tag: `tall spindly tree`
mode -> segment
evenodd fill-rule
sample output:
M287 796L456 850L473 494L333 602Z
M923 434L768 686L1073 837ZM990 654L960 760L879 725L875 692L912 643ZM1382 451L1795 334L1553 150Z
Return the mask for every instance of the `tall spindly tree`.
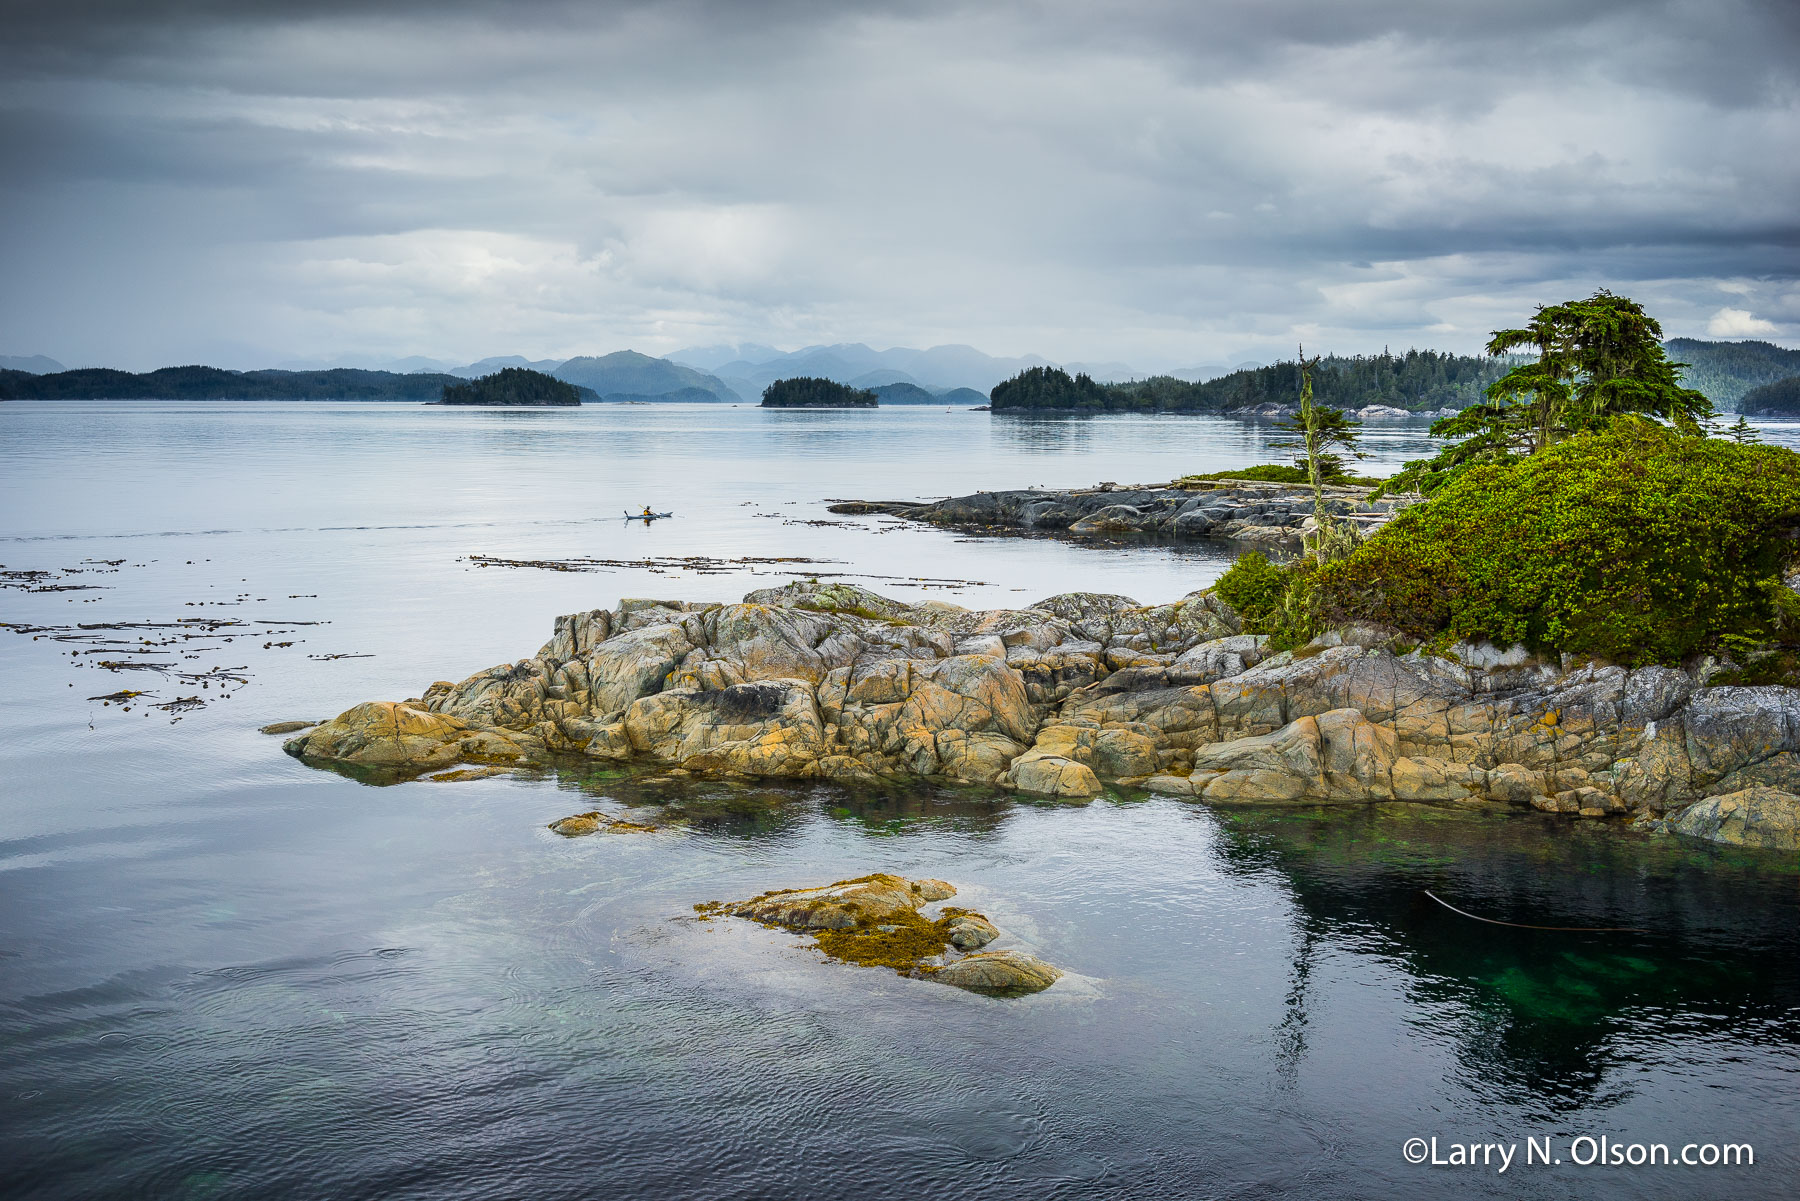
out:
M1275 423L1277 428L1295 436L1291 440L1271 444L1276 447L1296 450L1295 463L1307 471L1314 498L1315 529L1308 541L1312 556L1321 564L1354 547L1356 537L1348 528L1340 530L1324 506L1323 487L1326 481L1344 476L1343 459L1345 455L1359 459L1367 456L1357 446L1361 423L1347 417L1342 410L1316 404L1314 396L1313 373L1320 358L1307 359L1302 345L1299 352L1300 402L1296 416Z
M1486 347L1490 356L1534 352L1536 357L1519 364L1486 389L1485 400L1431 426L1433 437L1461 439L1431 459L1413 463L1387 486L1388 492L1409 486L1433 493L1461 468L1475 462L1502 461L1541 453L1572 434L1601 429L1622 416L1660 420L1691 436L1701 436L1715 409L1703 393L1681 386L1679 372L1686 364L1670 361L1663 350L1661 325L1636 302L1603 289L1588 298L1540 308L1526 327L1495 331Z

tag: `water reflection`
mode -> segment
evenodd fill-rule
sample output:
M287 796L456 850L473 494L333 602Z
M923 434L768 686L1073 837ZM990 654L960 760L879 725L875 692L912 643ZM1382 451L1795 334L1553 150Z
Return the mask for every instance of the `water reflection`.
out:
M1795 960L1799 871L1789 857L1641 837L1618 828L1535 815L1399 806L1220 812L1219 856L1230 872L1260 877L1278 871L1296 906L1294 962L1276 1041L1279 1070L1291 1078L1305 1058L1315 960L1327 946L1385 958L1405 971L1419 1037L1451 1037L1465 1074L1498 1101L1531 1097L1544 1113L1558 1113L1604 1100L1637 1070L1643 1041L1667 1037L1669 1015L1680 1014L1685 1037L1725 1036L1767 1046L1787 1046L1800 1036L1800 967ZM1478 916L1530 925L1638 928L1644 933L1571 933L1493 925L1457 915L1425 896L1427 890Z
M1008 795L991 788L908 784L851 786L832 783L765 781L752 784L701 780L656 769L599 767L579 761L565 761L553 769L556 786L604 805L609 813L622 809L633 820L662 825L682 825L705 835L728 837L756 837L796 828L821 816L871 837L931 830L978 837L997 833L1014 804Z

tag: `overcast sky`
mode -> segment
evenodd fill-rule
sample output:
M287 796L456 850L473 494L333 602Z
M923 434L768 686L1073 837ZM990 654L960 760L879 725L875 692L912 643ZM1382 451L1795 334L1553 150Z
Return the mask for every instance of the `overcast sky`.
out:
M1172 367L1310 350L1345 353L1419 345L1467 351L1542 304L1609 287L1643 300L1672 336L1800 338L1800 4L1633 0L957 3L461 3L457 0L255 3L244 0L0 0L0 352L138 369L193 360L247 368L296 357L562 355L728 343L971 344L989 352Z

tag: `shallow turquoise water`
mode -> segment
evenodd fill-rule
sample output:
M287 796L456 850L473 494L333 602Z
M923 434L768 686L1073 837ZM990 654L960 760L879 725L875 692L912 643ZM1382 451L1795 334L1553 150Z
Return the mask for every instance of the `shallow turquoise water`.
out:
M290 648L234 625L193 646L191 668L242 668L248 684L183 714L88 701L127 685L182 696L199 688L91 666L90 645L0 631L0 1193L23 1196L942 1197L1787 1196L1796 1173L1800 872L1784 857L1662 841L1549 817L1422 808L1247 812L1127 796L1073 808L933 789L863 796L832 789L698 789L672 798L689 824L667 833L560 840L543 825L567 813L649 799L640 784L581 772L378 790L298 765L255 726L417 690L535 650L556 614L643 594L716 599L828 570L897 596L1012 605L1076 587L1169 600L1214 578L1224 550L980 539L825 513L825 497L920 496L1035 483L1142 482L1265 458L1256 426L1191 419L1008 422L931 410L783 415L703 406L585 408L575 413L450 412L396 405L0 405L0 562L98 591L0 591L0 620L48 627L221 616L289 631ZM693 903L873 871L949 878L1013 940L1072 973L1047 994L1008 1003L821 961L789 935L689 917ZM1754 1168L1412 1167L1400 1153L1405 1139L1568 1143L1582 1133L1627 1142L1750 1142ZM470 553L512 558L801 557L837 563L628 567L585 573L469 565ZM1645 935L1560 935L1473 924L1438 908L1422 892L1513 922L1644 927ZM1420 453L1419 428L1381 430L1378 466ZM682 515L646 531L606 515L647 502Z

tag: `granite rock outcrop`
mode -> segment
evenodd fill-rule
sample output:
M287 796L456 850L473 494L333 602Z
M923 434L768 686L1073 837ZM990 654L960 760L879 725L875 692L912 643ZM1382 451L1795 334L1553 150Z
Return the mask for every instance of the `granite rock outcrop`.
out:
M1087 489L1058 490L1026 489L986 492L928 502L884 501L841 501L830 507L839 514L886 514L972 532L1086 535L1146 534L1175 539L1212 538L1274 544L1298 542L1314 525L1314 497L1307 486L1238 480L1188 481L1160 485L1119 487L1110 483ZM1324 509L1370 533L1409 502L1396 498L1369 501L1367 487L1326 487Z
M855 784L930 779L1064 799L1090 797L1115 784L1219 803L1497 802L1583 817L1631 817L1650 828L1760 846L1800 845L1800 689L1708 686L1704 672L1555 661L1487 645L1462 645L1441 656L1404 648L1378 628L1348 628L1276 655L1219 598L1203 591L1161 606L1096 592L1055 595L1023 609L976 611L938 602L908 605L844 584L798 583L753 593L736 605L637 600L557 618L554 635L534 657L431 686L409 701L364 703L286 742L287 751L305 760L416 775L461 763L504 764L569 755L681 769L693 776L728 779L820 779Z

